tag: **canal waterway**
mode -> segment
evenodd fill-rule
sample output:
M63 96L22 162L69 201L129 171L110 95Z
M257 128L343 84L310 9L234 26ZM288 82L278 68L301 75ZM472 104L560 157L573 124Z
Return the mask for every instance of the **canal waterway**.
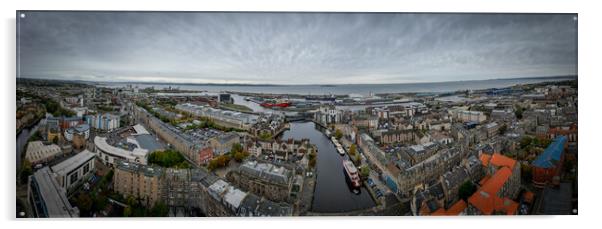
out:
M25 153L25 146L27 142L31 135L36 132L38 128L44 119L41 119L43 120L37 122L34 126L22 129L16 137L16 165L17 171L20 170L21 162L21 154Z
M362 187L360 193L356 194L350 188L346 180L342 163L343 159L348 159L346 154L344 157L337 153L336 149L330 139L317 129L315 123L311 122L294 122L290 124L290 130L285 131L282 135L283 140L291 138L296 139L308 138L312 144L316 145L318 149L316 168L316 173L317 177L311 212L328 213L345 212L369 208L375 206L374 202L366 188Z

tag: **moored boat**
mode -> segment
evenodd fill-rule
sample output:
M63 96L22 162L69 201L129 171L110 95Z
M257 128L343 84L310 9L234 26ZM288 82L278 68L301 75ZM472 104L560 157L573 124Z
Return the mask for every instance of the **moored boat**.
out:
M347 160L343 160L343 165L346 176L353 189L359 189L361 185L360 179L357 167L351 161Z

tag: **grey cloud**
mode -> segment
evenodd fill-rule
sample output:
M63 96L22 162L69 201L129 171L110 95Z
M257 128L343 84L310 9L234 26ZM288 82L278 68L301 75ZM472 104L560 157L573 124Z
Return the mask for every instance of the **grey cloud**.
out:
M18 23L20 73L25 77L81 79L107 81L138 81L142 80L175 82L312 84L317 83L394 83L459 80L577 74L577 23L571 14L401 14L329 13L144 13L122 12L41 12L29 11Z

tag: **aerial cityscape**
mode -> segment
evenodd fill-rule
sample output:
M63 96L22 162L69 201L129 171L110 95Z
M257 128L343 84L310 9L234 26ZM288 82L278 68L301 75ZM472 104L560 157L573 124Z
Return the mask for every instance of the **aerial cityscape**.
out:
M366 216L550 215L578 215L577 186L578 98L576 14L431 14L383 13L107 12L17 11L16 148L16 218L130 217Z

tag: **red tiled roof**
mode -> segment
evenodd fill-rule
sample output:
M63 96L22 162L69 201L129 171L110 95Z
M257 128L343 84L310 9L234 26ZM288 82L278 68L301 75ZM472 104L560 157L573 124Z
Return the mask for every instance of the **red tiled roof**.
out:
M510 199L506 198L502 199L496 195L508 180L512 174L512 171L506 167L501 167L492 177L485 181L481 188L471 196L468 200L469 203L480 211L484 214L489 215L496 211L500 211L504 212L508 214L515 214L518 204Z
M486 175L479 181L479 185L482 186L490 179L490 176L488 175Z
M467 208L467 203L463 200L461 199L458 201L453 205L446 211L446 215L451 215L449 216L458 215L461 213Z
M481 187L481 191L482 190L495 195L503 186L510 177L512 175L512 171L508 168L507 167L503 167L497 171L491 178L487 180L483 186Z
M446 211L444 208L440 208L429 215L433 216L456 216L461 214L467 207L467 205L465 201L464 200L460 200L458 201L448 209Z
M445 216L446 214L446 212L444 208L440 208L438 209L430 215L433 216Z
M482 165L486 167L487 166L488 166L491 156L487 154L482 154L480 157L480 159L482 163Z
M498 153L494 153L491 157L490 162L492 165L500 167L504 166L509 168L512 169L513 169L517 161L511 158L510 158Z

